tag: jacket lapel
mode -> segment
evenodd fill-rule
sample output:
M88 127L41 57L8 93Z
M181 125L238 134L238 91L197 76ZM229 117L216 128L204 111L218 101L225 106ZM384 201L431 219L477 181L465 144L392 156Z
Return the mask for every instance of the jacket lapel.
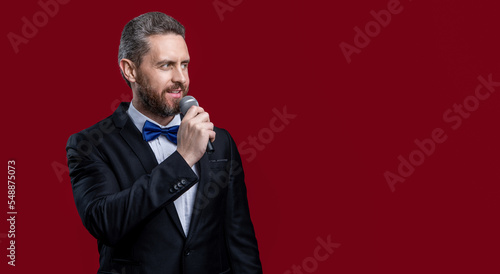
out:
M145 171L149 174L158 164L154 153L148 143L144 141L140 132L129 117L126 112L129 106L129 103L121 103L119 107L113 115L113 119L116 126L121 129L120 134L130 147L140 161ZM166 211L181 234L185 236L173 201L166 206Z
M205 187L210 181L209 172L210 171L209 166L209 162L208 155L205 153L198 163L199 171L199 179L198 186L192 213L190 225L188 232L187 241L189 242L196 230L200 219L203 212L204 206L199 206L204 204L204 199L208 199L205 197L203 197L203 191Z
M147 142L142 139L140 132L133 123L130 118L125 124L120 133L125 140L136 155L140 161L147 174L151 173L152 169L158 165L156 158L151 148Z
M170 203L165 207L166 211L177 228L181 234L181 236L182 234L185 240L186 236L183 229L179 219L178 214L175 207L175 205L172 201L172 203Z
M140 132L133 123L126 112L128 109L130 103L121 103L113 115L113 120L116 127L120 129L120 134L140 161L146 173L150 173L155 166L157 166L157 162L153 152L148 144L143 140Z

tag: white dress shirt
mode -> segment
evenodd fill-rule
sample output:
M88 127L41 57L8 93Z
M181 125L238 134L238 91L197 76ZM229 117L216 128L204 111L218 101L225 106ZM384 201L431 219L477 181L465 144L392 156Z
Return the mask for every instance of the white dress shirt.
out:
M185 235L187 236L192 215L195 197L198 185L197 183L175 200L174 203ZM148 142L157 159L158 165L176 151L177 145L171 142L164 136L160 135L157 139L152 140ZM163 128L180 125L181 119L179 114L175 115L171 122L166 126L162 126L145 116L136 109L131 102L127 113L142 134L143 127L146 121L147 120ZM191 167L197 176L199 175L195 164Z

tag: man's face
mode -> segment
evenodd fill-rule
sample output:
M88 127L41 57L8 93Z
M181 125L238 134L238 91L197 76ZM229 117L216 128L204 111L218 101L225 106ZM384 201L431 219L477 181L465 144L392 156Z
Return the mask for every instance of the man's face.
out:
M137 70L136 85L137 83L137 94L144 108L156 115L163 117L171 116L179 113L179 100L188 93L189 85L188 67L189 59L189 55L186 43L182 36L174 34L168 34L164 35L154 35L149 37L150 51L144 55L140 66Z

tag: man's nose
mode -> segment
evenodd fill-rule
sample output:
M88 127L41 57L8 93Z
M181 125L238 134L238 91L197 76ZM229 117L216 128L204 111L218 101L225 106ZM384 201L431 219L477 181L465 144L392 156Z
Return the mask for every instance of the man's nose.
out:
M176 67L173 72L172 81L175 82L179 82L183 84L186 82L186 78L183 71L181 67Z

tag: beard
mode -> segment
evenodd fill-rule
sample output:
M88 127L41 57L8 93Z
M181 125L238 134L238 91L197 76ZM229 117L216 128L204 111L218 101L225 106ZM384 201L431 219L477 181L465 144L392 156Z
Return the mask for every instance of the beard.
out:
M189 87L187 87L181 83L176 83L166 88L159 94L154 90L146 79L141 75L143 74L138 73L136 81L138 85L138 94L143 106L153 114L164 118L169 116L173 116L180 113L180 109L179 102L188 92ZM166 93L172 92L172 90L179 89L181 89L180 93L182 93L181 98L172 98L170 105L166 98Z

